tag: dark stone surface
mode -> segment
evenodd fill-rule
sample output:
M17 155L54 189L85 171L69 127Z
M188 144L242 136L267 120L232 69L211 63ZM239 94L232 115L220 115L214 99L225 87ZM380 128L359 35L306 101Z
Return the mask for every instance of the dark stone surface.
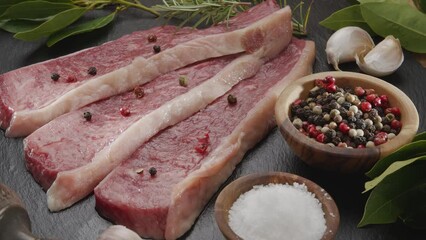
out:
M348 240L353 239L384 239L388 240L397 239L426 239L426 231L418 231L410 229L399 223L389 225L375 226L359 229L357 224L361 218L368 194L361 194L366 179L362 174L347 176L333 174L314 169L306 165L295 156L284 141L278 130L274 129L268 136L246 155L242 162L224 185L241 176L254 172L283 171L297 174L307 178L319 184L333 196L339 208L341 216L341 224L336 239ZM45 193L25 169L22 143L22 139L5 138L3 134L0 138L0 181L16 191L27 207L32 223L33 232L40 237L75 240L86 240L95 239L98 234L111 224L99 216L94 208L95 204L93 195L88 197L71 208L58 213L50 213L47 208ZM24 42L13 39L11 34L0 31L0 74L20 67L57 57L113 40L131 32L152 27L162 23L148 15L131 9L119 16L115 22L106 28L95 32L71 38L60 43L51 48L47 48L43 42ZM422 68L413 58L413 54L405 52L405 61L399 70L390 76L383 79L393 84L405 92L413 101L419 111L420 119L420 126L419 131L426 131L426 99L425 95L426 83L425 77L426 69ZM309 34L307 38L315 41L317 50L314 72L333 70L327 63L324 50L326 41L332 32L318 25L319 22L336 10L348 5L347 1L318 0L313 3L309 27ZM214 219L214 208L215 195L206 207L192 228L182 239L223 239ZM359 71L355 64L345 64L340 67L345 70Z

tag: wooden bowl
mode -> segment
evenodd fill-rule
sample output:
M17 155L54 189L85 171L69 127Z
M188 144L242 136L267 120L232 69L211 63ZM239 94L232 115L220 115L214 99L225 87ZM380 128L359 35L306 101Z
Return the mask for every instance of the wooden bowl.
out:
M340 221L340 217L338 209L332 197L322 188L313 182L297 175L281 172L268 172L270 173L256 174L252 174L239 178L231 183L222 190L217 199L215 205L215 215L216 221L221 231L226 238L226 239L233 240L241 239L230 227L228 223L229 219L229 210L240 195L250 190L257 185L266 185L271 183L292 184L295 182L306 185L308 190L309 191L315 194L316 198L321 202L324 213L324 217L326 221L326 229L322 240L330 240L334 238L339 226Z
M280 95L277 101L275 109L276 120L280 130L285 140L299 158L311 166L327 170L343 173L347 173L365 171L369 169L380 159L388 155L402 146L412 141L418 129L419 123L419 117L416 108L408 96L403 92L394 86L380 79L364 74L349 72L324 72L306 76L293 82L286 87ZM293 125L289 118L291 104L297 99L306 99L308 95L309 90L313 88L315 79L323 79L327 76L332 76L336 78L336 85L340 87L349 87L353 88L357 86L374 89L378 95L387 94L391 106L400 108L401 114L401 119L402 127L400 133L391 140L381 145L371 148L356 149L335 147L331 147L325 144L320 143L300 133Z

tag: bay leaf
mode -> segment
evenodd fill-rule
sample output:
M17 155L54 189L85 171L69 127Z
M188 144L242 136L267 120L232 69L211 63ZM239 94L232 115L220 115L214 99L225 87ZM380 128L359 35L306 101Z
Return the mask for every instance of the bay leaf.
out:
M351 26L357 26L365 30L370 34L374 34L373 30L369 27L367 23L363 18L361 11L360 5L352 5L354 6L347 7L335 12L331 15L319 23L321 25L328 28L333 30L337 30L344 27Z
M376 177L372 180L365 183L365 192L369 191L378 185L383 179L389 175L394 173L402 168L407 166L417 161L426 161L426 156L421 156L419 157L418 157L406 160L393 162L382 174Z
M371 178L375 178L385 171L392 163L417 157L426 155L426 140L420 140L405 145L398 149L394 152L380 160L365 174Z
M1 15L10 7L16 4L24 2L35 1L33 0L1 0L0 3L0 15ZM70 3L73 1L71 0L43 0L46 1L50 2L65 3Z
M374 32L383 37L390 35L392 35L400 40L402 46L407 50L419 53L426 53L426 15L408 5L385 2L367 2L360 4L361 12L363 17Z
M426 163L423 161L418 161L403 168L384 178L373 190L367 200L362 218L357 227L362 227L371 224L383 224L395 222L400 216L409 215L411 211L415 211L416 200L420 194L426 192Z
M2 25L0 25L0 28L11 33L16 33L21 32L28 31L37 27L43 23L43 21L38 21L26 20L18 19L16 20L10 20L6 22Z
M71 36L88 32L101 28L112 22L116 15L116 11L106 16L102 17L100 17L95 19L72 27L66 28L55 33L50 36L47 42L47 46L51 46L64 39Z
M13 20L14 19L30 19L34 20L39 19L44 19L57 14L61 12L76 7L72 4L64 3L59 3L44 1L27 1L29 2L24 2L14 5L9 8L0 16L0 20L9 19Z
M426 131L421 133L420 133L415 136L412 141L414 142L415 141L426 140Z
M39 26L38 27L28 31L20 32L15 34L14 37L18 39L29 41L37 40L37 39L51 35L51 34L68 26L83 16L87 9L83 8L74 8L67 10L57 14L56 15Z

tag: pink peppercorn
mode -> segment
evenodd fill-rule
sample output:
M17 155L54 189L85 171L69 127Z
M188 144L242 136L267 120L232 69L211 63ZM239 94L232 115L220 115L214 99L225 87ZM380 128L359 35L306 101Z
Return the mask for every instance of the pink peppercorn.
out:
M347 134L349 132L350 128L347 124L342 122L342 123L339 124L339 129L342 133Z
M332 84L330 84L326 86L326 91L330 93L332 93L336 92L337 88L336 89L336 85Z
M121 115L125 117L130 116L130 110L128 108L124 107L123 107L119 109L121 110L120 111Z
M371 111L372 107L372 106L370 102L364 101L366 102L361 102L360 107L363 112L367 112Z
M68 83L76 82L77 80L78 79L74 76L68 76L66 80L67 84Z
M321 132L320 131L315 129L315 128L311 129L310 129L308 133L310 134L308 135L312 138L316 138Z
M391 128L397 130L401 129L402 125L403 124L399 121L395 119L391 121Z
M373 102L374 106L377 106L378 107L382 105L382 103L381 99L382 98L376 97Z
M298 106L302 101L301 99L296 99L293 103L294 106Z
M374 144L377 145L375 146L380 145L384 143L387 142L388 136L386 132L380 132L376 134L374 138Z
M327 85L334 84L335 84L336 80L334 77L330 76L326 76L324 80L324 81Z
M316 140L321 143L324 143L325 141L325 134L323 133L321 133L316 136Z
M374 101L377 97L377 95L375 94L370 94L366 96L366 100L371 103L375 102Z
M361 87L355 87L354 92L355 90L355 94L359 97L363 96L364 95L366 91Z
M382 95L380 96L381 102L381 107L386 108L389 106L389 101L387 96L386 95Z
M395 115L396 116L400 116L401 114L400 109L397 107L392 107L391 109L391 113Z

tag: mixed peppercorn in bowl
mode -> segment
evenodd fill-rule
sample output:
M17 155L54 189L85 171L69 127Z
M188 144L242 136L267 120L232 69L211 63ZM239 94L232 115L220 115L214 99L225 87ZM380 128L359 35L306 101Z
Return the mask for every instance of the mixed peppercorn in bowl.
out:
M345 72L325 72L310 75L302 78L288 85L278 98L275 110L277 123L283 136L296 155L310 165L328 170L343 172L352 172L369 169L374 163L412 140L418 129L419 121L417 110L409 97L396 87L380 79L359 73Z

